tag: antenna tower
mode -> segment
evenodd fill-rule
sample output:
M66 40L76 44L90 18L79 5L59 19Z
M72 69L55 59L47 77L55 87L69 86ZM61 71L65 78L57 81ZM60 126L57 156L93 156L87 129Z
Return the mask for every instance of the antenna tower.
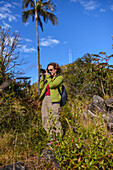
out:
M69 48L69 63L72 63L72 52Z

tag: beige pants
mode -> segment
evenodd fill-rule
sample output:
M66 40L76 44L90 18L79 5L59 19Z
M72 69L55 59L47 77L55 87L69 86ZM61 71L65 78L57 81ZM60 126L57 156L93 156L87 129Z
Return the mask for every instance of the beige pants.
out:
M62 126L60 120L60 103L52 103L51 100L51 96L45 96L42 103L41 114L42 112L42 124L47 133L49 133L50 126L51 127L50 134L50 136L52 135L52 131L55 131L57 136L58 131L61 135L63 131L62 130ZM53 128L55 124L55 128L53 130ZM53 123L54 122L56 123Z

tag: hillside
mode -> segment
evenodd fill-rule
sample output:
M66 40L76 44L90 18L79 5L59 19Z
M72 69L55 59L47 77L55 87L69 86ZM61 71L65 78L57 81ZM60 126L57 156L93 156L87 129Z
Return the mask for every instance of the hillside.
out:
M78 59L73 63L68 65L62 66L62 74L64 77L64 83L66 87L68 95L68 101L66 105L61 108L61 120L64 133L62 138L59 134L54 141L50 148L46 146L49 140L45 131L42 126L41 117L41 102L36 102L38 98L37 93L37 84L32 84L32 92L33 92L31 96L24 91L24 88L22 91L23 97L18 93L9 90L5 94L1 96L0 101L0 167L18 162L22 162L24 166L30 169L59 169L69 169L112 169L113 165L113 139L111 133L107 127L105 122L101 115L101 111L98 111L98 117L93 117L86 118L83 113L85 112L91 103L93 95L98 95L104 99L102 100L107 100L108 98L112 98L112 80L113 82L112 75L113 73L111 68L109 68L102 64L104 62L96 63L92 60L91 56L87 54L82 58ZM45 149L49 149L55 157L57 161L57 167L53 164L54 160L52 159L49 160L44 158L48 156L44 153Z

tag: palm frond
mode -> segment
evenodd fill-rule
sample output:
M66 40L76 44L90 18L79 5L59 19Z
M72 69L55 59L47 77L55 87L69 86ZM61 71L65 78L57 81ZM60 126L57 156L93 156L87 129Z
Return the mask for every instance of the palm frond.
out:
M40 14L43 18L45 23L46 22L47 24L48 20L50 20L53 25L57 25L58 23L58 19L57 18L53 13L42 10L41 9Z
M22 12L22 20L25 24L27 22L30 16L32 16L32 20L34 16L34 8L33 10L29 10L25 11Z
M22 19L25 24L28 20L30 16L32 16L32 20L34 21L35 15L35 11L37 11L37 16L38 22L43 32L43 26L40 16L42 16L42 17L45 23L46 22L47 23L49 19L53 25L57 25L58 24L58 20L56 16L52 13L54 11L55 7L55 6L51 0L47 0L45 3L45 0L38 0L38 2L34 1L35 0L23 0L24 8L25 9L29 6L27 5L32 5L30 6L34 8L31 10L23 11L22 18ZM34 3L36 2L36 4ZM50 11L52 12L49 12Z
M32 21L34 21L35 17L35 11L33 11L32 16Z
M43 25L41 21L40 16L38 16L38 22L43 32Z
M30 7L35 7L34 2L33 0L23 0L22 2L22 6L24 10L25 9L30 5Z
M51 12L55 11L56 7L52 1L51 0L47 0L47 1L43 3L43 6L45 10L50 10Z

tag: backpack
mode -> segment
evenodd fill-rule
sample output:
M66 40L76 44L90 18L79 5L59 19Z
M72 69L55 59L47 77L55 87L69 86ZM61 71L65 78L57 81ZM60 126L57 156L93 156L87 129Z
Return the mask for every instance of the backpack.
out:
M59 88L58 89L59 92L61 96L60 106L64 106L66 103L68 99L67 93L65 88L63 84L62 87L62 94Z

